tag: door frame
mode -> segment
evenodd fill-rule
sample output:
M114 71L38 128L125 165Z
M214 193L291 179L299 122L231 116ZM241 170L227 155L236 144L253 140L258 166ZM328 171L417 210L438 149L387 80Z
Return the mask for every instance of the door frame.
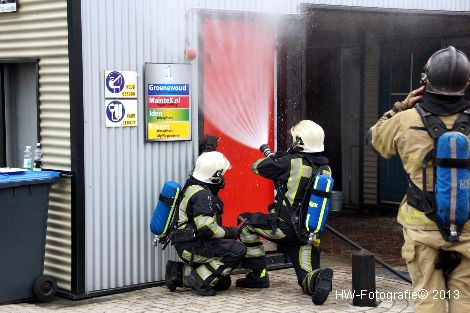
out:
M6 106L5 99L5 84L4 80L5 76L5 66L11 65L32 63L31 64L35 65L36 80L35 89L36 104L37 116L36 115L37 123L36 135L37 134L36 142L40 142L40 116L39 85L39 59L35 58L1 58L0 61L0 129L0 167L6 166L7 157L6 150L7 150L6 143L6 137L5 110Z

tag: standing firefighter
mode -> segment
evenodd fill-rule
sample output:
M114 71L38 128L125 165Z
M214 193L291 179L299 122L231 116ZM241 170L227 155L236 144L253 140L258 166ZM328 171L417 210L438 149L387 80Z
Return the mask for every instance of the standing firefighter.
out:
M305 191L310 178L320 169L329 174L328 159L321 154L324 150L324 133L322 128L311 120L303 120L292 128L293 146L286 152L279 152L269 155L269 151L264 151L267 157L256 161L252 166L252 172L275 182L277 193L276 202L269 206L270 214L256 213L242 213L239 218L240 221L246 219L247 223L241 232L240 239L247 247L247 253L243 263L243 267L251 270L245 277L237 280L236 286L248 288L266 288L270 286L264 249L260 236L277 244L280 251L287 254L294 266L299 284L304 292L312 297L312 301L316 304L323 304L331 291L333 271L328 268L320 270L320 260L319 253L315 247L308 243L308 237L302 237L296 229L296 223L292 220L295 209L301 206L304 201ZM315 244L319 244L319 240L315 240Z
M402 249L402 256L406 261L415 291L425 289L428 296L414 300L414 307L417 312L446 312L446 298L448 298L450 313L469 312L470 304L470 223L468 223L469 185L468 137L470 129L470 103L464 99L464 92L469 82L470 64L465 54L451 46L434 53L427 62L422 82L426 85L414 91L402 102L397 102L370 130L367 140L369 145L383 157L388 158L398 154L402 161L409 180L407 194L401 203L398 215L398 221L403 227L405 243ZM415 105L421 99L422 103Z
M230 167L230 163L221 152L214 151L202 153L197 159L195 168L182 191L183 195L179 205L177 228L172 235L172 241L180 258L186 263L169 261L167 265L166 284L172 291L177 286L188 286L194 288L198 294L205 296L212 296L216 294L216 290L224 290L229 288L231 283L230 276L231 271L241 263L246 253L246 247L236 240L239 236L240 230L235 227L220 227L220 216L223 210L223 203L218 196L219 190L224 187L224 174Z

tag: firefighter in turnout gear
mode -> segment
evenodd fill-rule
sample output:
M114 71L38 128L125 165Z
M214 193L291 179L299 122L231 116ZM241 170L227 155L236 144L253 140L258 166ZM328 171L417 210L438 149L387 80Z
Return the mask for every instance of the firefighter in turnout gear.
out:
M451 240L441 224L441 220L434 218L440 212L436 210L436 203L442 190L434 186L440 178L435 176L437 166L443 163L437 159L426 161L431 150L436 149L433 132L441 128L444 133L451 131L458 132L468 137L468 128L470 103L464 99L464 92L469 82L470 64L465 54L453 47L448 47L433 54L426 64L422 78L424 86L411 92L404 102L397 102L391 110L385 113L369 131L367 143L385 159L399 154L409 180L408 192L399 206L398 221L403 227L405 244L402 249L402 257L406 260L414 290L427 290L428 297L414 299L414 308L416 312L446 312L446 297L450 313L469 312L470 305L470 223L464 220L458 240ZM468 170L468 165L443 165L443 169L455 171ZM459 188L468 189L468 185L457 184L448 179L447 183L452 185L448 190ZM431 129L427 127L430 117L437 124ZM468 196L463 202L468 206ZM458 118L461 123L455 123ZM456 194L450 194L450 199Z
M198 158L194 170L187 181L182 191L183 197L179 204L179 215L178 226L172 238L173 243L179 256L186 264L171 261L167 264L166 283L173 286L186 286L194 288L198 294L205 296L212 296L216 294L216 290L224 290L229 288L231 283L230 276L231 271L241 263L246 253L245 245L237 241L240 231L237 227L220 227L220 217L223 211L223 203L218 196L219 190L224 187L224 174L231 167L229 162L222 153L215 151L203 152Z
M253 288L266 288L270 286L264 248L260 236L277 244L278 250L288 255L295 269L299 284L304 292L312 297L312 301L316 304L324 304L331 290L333 272L330 268L320 269L320 261L319 252L316 247L309 245L298 237L291 221L292 213L292 207L299 205L303 198L306 186L310 178L319 166L324 166L330 171L327 158L320 153L324 151L324 133L322 128L311 120L303 120L293 127L290 132L293 138L293 146L286 152L278 152L271 156L255 161L251 168L254 173L274 181L277 191L276 202L269 206L270 214L256 213L243 213L239 216L239 220L247 220L246 226L242 228L240 240L248 248L242 267L251 270L244 278L236 280L236 287Z

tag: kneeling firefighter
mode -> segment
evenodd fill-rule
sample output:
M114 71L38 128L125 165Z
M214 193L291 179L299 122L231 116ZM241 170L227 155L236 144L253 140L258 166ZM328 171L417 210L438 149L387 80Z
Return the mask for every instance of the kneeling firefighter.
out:
M469 312L470 303L470 225L468 221L469 213L470 162L469 157L470 103L464 99L464 93L469 83L470 65L467 55L451 46L433 53L426 64L422 78L422 87L413 91L403 102L398 102L370 129L367 143L385 159L399 154L408 178L409 187L398 211L398 222L402 225L405 243L402 249L402 257L406 260L414 290L426 290L428 296L414 299L414 308L416 312L446 312L446 297L450 313Z
M236 240L239 236L240 230L236 227L220 227L220 216L223 210L223 203L218 196L218 191L224 187L224 174L232 166L222 153L216 151L202 152L198 158L194 169L182 190L182 197L179 203L178 220L176 228L172 235L172 241L179 256L185 263L169 261L167 265L166 283L171 291L177 286L185 286L194 288L198 294L205 296L212 296L216 294L216 290L225 290L231 286L230 272L241 263L246 253L246 247Z
M293 146L286 152L278 152L274 154L265 148L264 154L268 157L255 161L251 168L254 173L274 181L277 191L276 202L269 206L270 214L256 213L243 213L239 216L239 220L247 221L246 226L242 228L240 239L247 247L247 254L241 266L250 270L246 277L236 280L236 287L255 288L266 288L270 286L264 248L259 236L277 244L278 250L288 255L295 269L298 281L304 293L311 295L314 304L323 304L331 291L333 272L330 268L320 269L320 258L318 249L308 242L308 238L301 237L293 221L294 209L303 205L306 187L310 179L320 168L331 174L327 158L320 153L324 151L324 131L319 125L309 120L303 120L289 130L293 138ZM319 244L318 239L314 243Z

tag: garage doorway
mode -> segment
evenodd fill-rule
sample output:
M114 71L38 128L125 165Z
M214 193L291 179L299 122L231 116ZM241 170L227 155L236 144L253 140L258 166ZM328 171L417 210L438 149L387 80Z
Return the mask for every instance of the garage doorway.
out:
M306 18L306 47L305 51L306 67L306 117L319 122L325 130L326 136L325 143L326 153L330 159L335 179L335 189L342 190L345 196L345 204L362 207L366 205L379 206L396 206L402 199L406 189L407 182L399 158L388 160L378 159L369 148L364 146L364 139L369 129L385 111L392 107L393 103L406 97L409 92L419 86L420 74L427 59L437 50L450 44L470 55L470 27L469 14L445 12L375 9L351 7L314 5L304 4L301 9Z

